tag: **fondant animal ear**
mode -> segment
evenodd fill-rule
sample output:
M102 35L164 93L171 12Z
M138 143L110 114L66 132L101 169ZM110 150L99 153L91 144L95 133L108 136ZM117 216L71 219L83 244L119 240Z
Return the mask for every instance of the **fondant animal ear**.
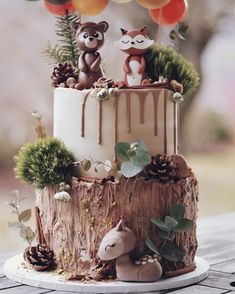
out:
M145 34L147 34L147 27L145 26L139 30L141 31L141 32Z
M105 21L100 22L98 24L98 28L99 26L100 31L104 32L103 33L107 31L109 27L109 24Z
M120 29L122 33L122 35L125 35L128 31L122 28Z
M74 32L77 32L78 28L82 25L80 22L76 22L72 24L72 28Z
M124 231L125 229L125 225L123 219L121 219L117 225L116 228L117 231Z

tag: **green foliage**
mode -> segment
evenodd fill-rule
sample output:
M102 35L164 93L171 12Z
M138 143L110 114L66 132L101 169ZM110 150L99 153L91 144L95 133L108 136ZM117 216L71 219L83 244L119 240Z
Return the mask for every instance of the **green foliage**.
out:
M36 188L44 188L45 186L49 186L58 184L61 182L66 182L70 181L72 175L72 171L74 159L73 155L59 139L53 138L48 138L44 139L39 139L34 143L29 143L24 145L20 150L15 158L16 164L15 170L17 178L21 179L26 182L31 184L35 184Z
M139 140L130 144L126 142L121 142L116 145L115 148L116 155L122 160L124 161L121 166L121 171L124 176L128 178L131 177L135 176L141 172L145 166L149 164L151 161L151 156L147 149L147 148L144 142L140 140Z
M21 237L25 240L31 245L36 235L34 231L28 226L25 225L25 222L29 221L31 217L32 212L31 209L27 209L22 211L20 209L20 203L24 198L19 199L19 192L17 189L13 194L13 199L9 202L6 203L11 207L13 208L12 213L17 215L17 221L12 222L8 222L8 226L10 227L19 229L19 233Z
M169 261L176 262L181 261L185 254L185 251L174 243L175 235L177 233L182 233L192 228L194 224L194 222L184 217L185 213L185 207L182 205L176 205L170 209L168 215L166 215L164 221L156 218L151 218L151 223L157 226L157 236L161 239L161 243L158 248L155 243L149 238L146 240L146 244L150 250L154 251L155 253L160 255Z
M68 62L72 64L73 66L78 67L78 58L80 53L76 43L76 32L72 29L73 24L80 21L80 16L76 13L72 13L70 14L66 12L66 14L57 17L56 26L56 36L57 34L59 44L52 46L50 42L48 42L48 46L44 49L43 54L47 60L49 64L53 64Z
M149 78L150 78L154 81L158 81L161 76L169 80L175 80L183 85L184 89L183 94L187 94L191 92L197 88L199 81L199 76L192 64L185 60L185 59L181 54L177 53L174 49L167 46L162 46L154 45L150 47L145 55L146 63L146 72Z

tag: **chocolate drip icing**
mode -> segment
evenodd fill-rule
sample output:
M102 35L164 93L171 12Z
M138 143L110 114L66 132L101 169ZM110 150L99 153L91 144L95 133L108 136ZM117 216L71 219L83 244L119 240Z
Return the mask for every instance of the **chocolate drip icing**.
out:
M168 93L165 89L164 91L164 153L167 153L167 105Z
M139 106L140 120L140 124L144 124L144 120L145 108L145 104L146 98L148 94L148 91L144 91L139 93L138 92L139 102Z
M102 127L103 107L102 108L103 104L103 101L99 101L98 105L99 111L98 109L99 113L99 117L98 128L99 128L98 133L98 144L102 144Z
M154 109L154 136L158 136L158 107L159 97L161 92L152 92L153 97Z
M118 109L119 95L115 95L114 100L114 139L115 145L117 144L118 140Z
M81 137L84 137L85 135L85 108L87 99L90 93L90 90L83 98L82 103L82 107L81 122Z
M177 116L177 104L176 102L172 102L174 103L173 110L174 127L174 152L175 154L178 153L177 147L178 143L177 132L177 119L178 121Z
M127 125L126 132L129 133L131 132L131 102L130 100L131 96L131 92L128 91L126 94L126 123Z

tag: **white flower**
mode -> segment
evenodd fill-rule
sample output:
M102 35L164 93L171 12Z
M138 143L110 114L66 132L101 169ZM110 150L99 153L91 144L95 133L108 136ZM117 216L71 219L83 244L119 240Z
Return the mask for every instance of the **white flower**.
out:
M65 191L60 191L62 192L58 192L54 194L54 199L58 201L65 202L69 202L72 198L69 193Z
M172 97L173 101L177 103L181 103L185 100L184 99L182 95L183 94L178 93L180 92L175 92Z

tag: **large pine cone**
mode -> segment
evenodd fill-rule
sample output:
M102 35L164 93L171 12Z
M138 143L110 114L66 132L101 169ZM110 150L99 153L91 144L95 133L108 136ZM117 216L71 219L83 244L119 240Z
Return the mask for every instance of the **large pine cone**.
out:
M24 260L28 262L35 270L40 271L52 270L55 269L55 260L53 251L48 249L46 246L38 245L36 246L27 247L24 253Z
M78 77L77 70L70 64L66 62L67 63L62 64L62 63L57 64L55 68L53 70L51 77L51 85L54 87L70 87L71 84L76 84L78 79Z
M162 183L169 182L173 182L175 181L177 177L176 172L176 167L172 160L171 156L169 156L166 154L157 154L156 156L152 156L151 163L146 166L143 170L142 174L145 180L156 180Z

